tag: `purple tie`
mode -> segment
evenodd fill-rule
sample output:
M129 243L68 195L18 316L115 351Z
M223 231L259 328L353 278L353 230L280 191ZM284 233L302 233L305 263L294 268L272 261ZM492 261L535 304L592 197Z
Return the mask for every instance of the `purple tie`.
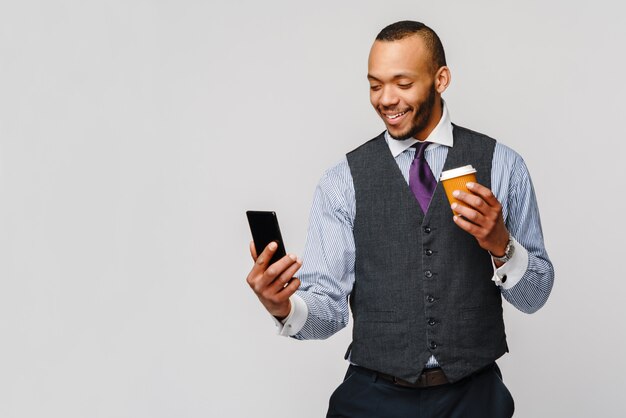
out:
M430 202L435 190L437 183L428 164L428 163L424 157L424 150L431 143L423 141L425 142L419 142L413 145L416 150L414 159L409 170L409 186L416 198L422 209L424 214L426 214Z

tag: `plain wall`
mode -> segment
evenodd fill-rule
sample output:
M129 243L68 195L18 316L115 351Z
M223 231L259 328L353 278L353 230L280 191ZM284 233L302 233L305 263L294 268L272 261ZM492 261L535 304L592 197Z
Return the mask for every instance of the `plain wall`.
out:
M370 45L381 27L398 20L419 19L435 29L444 42L453 83L444 95L455 123L489 134L521 153L532 173L541 212L547 249L556 269L556 283L548 304L535 315L525 315L506 304L505 317L511 352L499 362L516 401L517 417L624 417L622 393L626 383L624 278L619 264L623 255L624 112L625 84L623 4L610 0L587 2L555 1L341 1L296 2L282 1L0 1L0 417L321 417L347 366L343 358L351 333L347 329L328 340L300 342L276 336L274 325L244 281L251 264L247 246L250 238L244 213L247 209L277 210L289 251L302 254L313 192L320 176L347 152L385 129L369 104L366 65Z

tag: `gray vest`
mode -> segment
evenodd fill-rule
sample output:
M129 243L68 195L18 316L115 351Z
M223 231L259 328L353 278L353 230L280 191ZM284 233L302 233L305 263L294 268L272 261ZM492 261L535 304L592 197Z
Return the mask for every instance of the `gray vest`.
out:
M411 382L416 381L430 356L434 355L450 381L454 382L491 363L507 351L500 292L491 280L493 270L488 252L480 248L474 237L457 227L442 185L438 184L428 211L425 216L405 180L382 134L346 155L354 183L356 202L356 213L353 230L356 248L355 284L349 299L354 319L353 341L349 350L352 361L358 365L392 375ZM444 170L471 164L477 169L477 181L491 189L491 165L496 140L454 125L454 145L448 152Z

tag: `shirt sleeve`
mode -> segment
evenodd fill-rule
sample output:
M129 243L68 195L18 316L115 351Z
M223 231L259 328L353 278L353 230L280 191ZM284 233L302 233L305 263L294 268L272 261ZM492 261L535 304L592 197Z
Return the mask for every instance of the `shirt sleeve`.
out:
M298 332L303 326L308 316L308 308L304 300L295 294L290 297L291 307L290 312L286 318L282 320L278 320L276 317L272 316L277 327L278 335L285 336L292 336Z
M349 320L349 309L348 298L354 283L355 246L353 236L354 192L352 180L346 160L324 174L315 191L303 257L303 265L298 275L302 285L292 297L292 311L284 324L277 324L280 335L288 335L298 339L325 339L345 327Z
M507 277L501 287L501 291L504 298L520 311L527 313L534 313L544 305L550 294L554 279L554 270L545 248L538 207L532 182L526 166L522 158L514 153L514 159L507 190L507 201L505 223L516 245L514 258L496 270L495 274L500 278Z
M503 289L509 289L519 282L526 271L528 264L528 252L512 235L511 237L515 250L510 260L498 268L492 260L492 264L494 269L494 275L492 279L498 286L502 286Z

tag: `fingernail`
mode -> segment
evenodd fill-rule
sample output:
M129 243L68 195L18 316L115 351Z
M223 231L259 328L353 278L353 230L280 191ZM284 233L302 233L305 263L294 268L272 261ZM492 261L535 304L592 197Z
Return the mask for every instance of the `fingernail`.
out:
M269 249L273 251L274 250L277 248L277 244L275 242L271 242L268 247L269 247Z
M454 215L456 216L453 216L453 220L456 221L458 220L458 216Z
M298 264L299 263L302 264L302 260L299 256L297 259Z
M473 188L475 184L476 183L470 182L469 181L466 185L469 189Z
M454 197L458 197L460 195L460 191L458 190L454 190L453 193L452 193Z
M451 205L451 209L452 209L454 210L458 205L456 202Z
M288 254L289 258L294 261L298 260L297 259L297 257L293 254Z

